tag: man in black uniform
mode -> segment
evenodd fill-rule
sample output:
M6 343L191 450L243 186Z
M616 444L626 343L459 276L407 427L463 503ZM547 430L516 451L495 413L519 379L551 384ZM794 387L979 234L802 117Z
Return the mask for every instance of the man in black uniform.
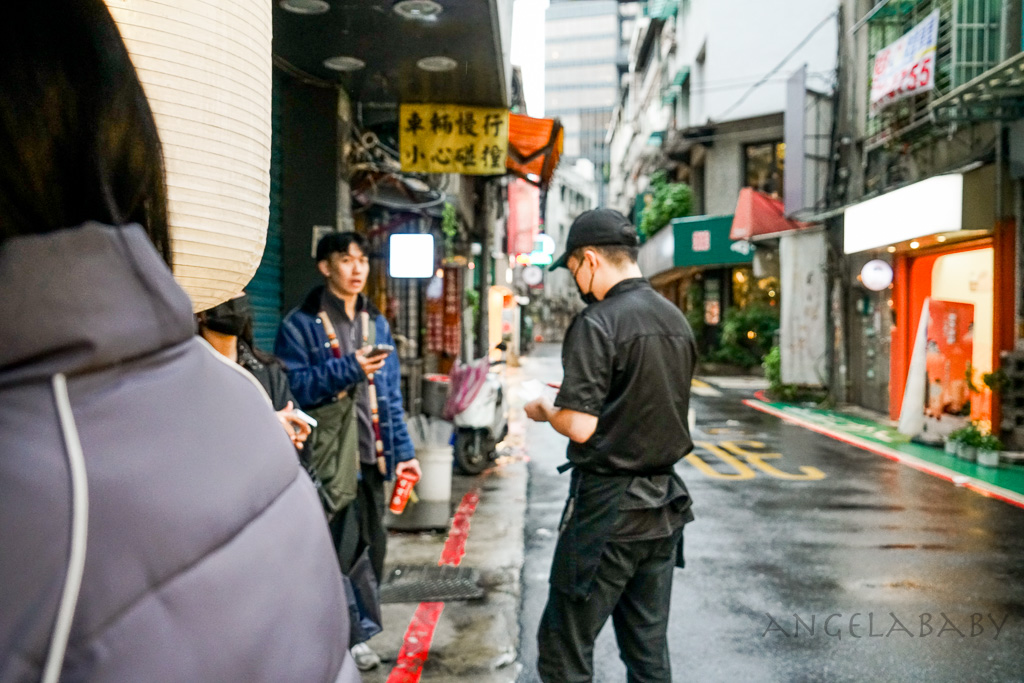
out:
M562 518L550 579L551 588L539 631L539 674L544 682L571 683L593 679L593 641L610 615L630 683L671 681L667 628L673 568L682 565L682 528L692 517L687 489L672 467L693 449L687 418L696 351L693 333L681 312L653 290L637 266L638 239L631 223L615 210L599 209L580 214L569 230L566 253L551 266L568 268L588 306L571 323L563 347L564 380L554 405L540 398L525 406L529 418L546 423L570 439L565 467L573 467L569 497Z

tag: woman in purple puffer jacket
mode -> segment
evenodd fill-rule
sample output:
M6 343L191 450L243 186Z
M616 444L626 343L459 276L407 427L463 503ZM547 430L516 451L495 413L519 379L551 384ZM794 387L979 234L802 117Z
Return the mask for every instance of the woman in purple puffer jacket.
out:
M191 303L171 275L161 148L151 113L119 33L102 0L61 0L10 6L0 24L0 383L0 682L29 681L358 681L349 651L347 608L340 575L318 499L266 397L246 372L217 355L195 337Z

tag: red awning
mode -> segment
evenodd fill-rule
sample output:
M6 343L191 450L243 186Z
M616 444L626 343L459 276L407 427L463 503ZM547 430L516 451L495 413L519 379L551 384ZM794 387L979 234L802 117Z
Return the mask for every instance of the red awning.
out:
M545 187L549 184L562 152L563 144L563 130L559 119L540 119L512 113L509 122L509 138L507 168L511 173L540 187Z
M749 241L757 237L806 228L808 224L786 219L783 202L753 188L743 188L740 192L730 232L730 239Z

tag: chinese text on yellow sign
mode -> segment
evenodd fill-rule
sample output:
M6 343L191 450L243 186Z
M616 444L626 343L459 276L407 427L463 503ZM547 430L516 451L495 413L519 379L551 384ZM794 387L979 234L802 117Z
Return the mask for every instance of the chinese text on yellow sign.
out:
M440 104L402 104L400 110L400 152L403 171L426 173L453 173L471 175L495 175L505 173L508 142L508 110Z

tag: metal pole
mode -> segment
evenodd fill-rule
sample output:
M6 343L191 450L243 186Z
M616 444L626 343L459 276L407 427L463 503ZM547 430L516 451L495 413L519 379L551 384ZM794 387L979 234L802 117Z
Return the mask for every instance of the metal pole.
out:
M479 270L479 319L477 323L477 358L486 357L490 352L489 337L489 295L492 266L492 252L493 228L490 209L491 193L491 182L487 179L478 179L477 184L477 191L476 221L482 243L481 260Z

